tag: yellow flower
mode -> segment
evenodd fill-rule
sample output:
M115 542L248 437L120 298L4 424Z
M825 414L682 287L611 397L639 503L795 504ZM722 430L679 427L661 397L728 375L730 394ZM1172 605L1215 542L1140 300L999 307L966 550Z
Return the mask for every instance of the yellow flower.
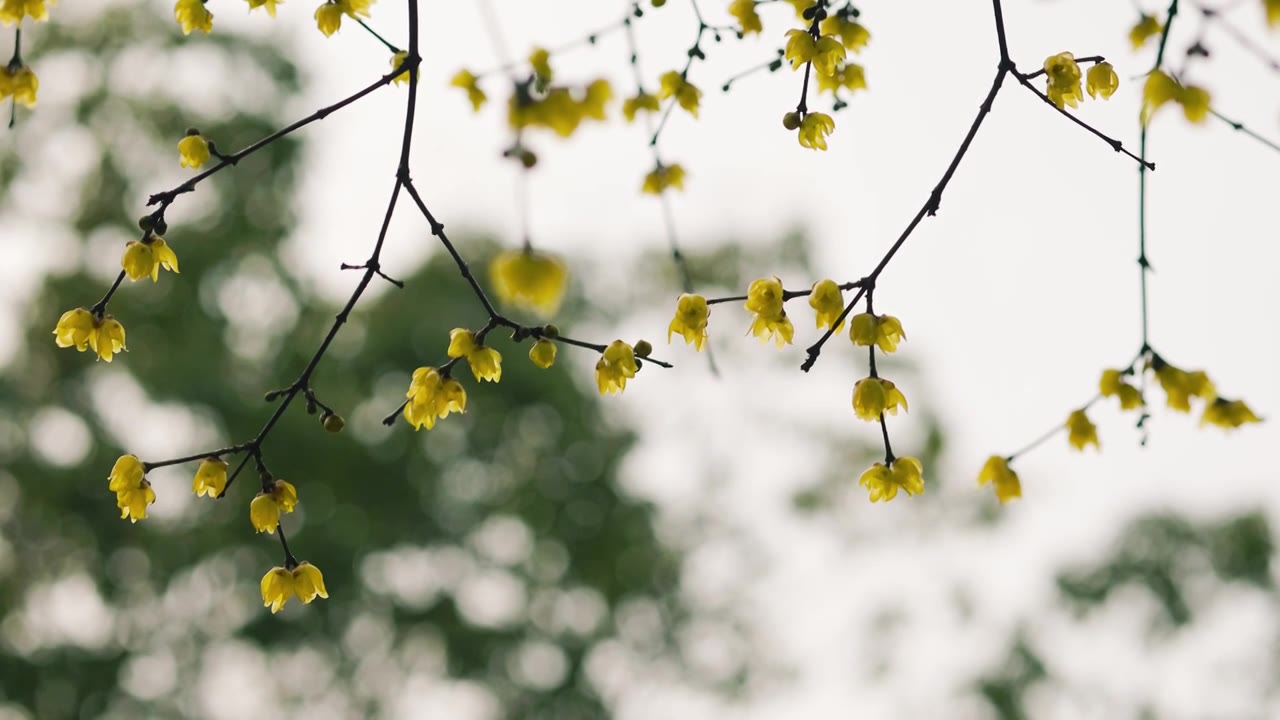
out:
M1134 50L1140 49L1145 44L1148 39L1161 33L1163 29L1162 25L1155 17L1143 14L1140 19L1131 29L1129 33L1129 38Z
M812 59L814 70L821 76L831 76L835 74L838 65L844 61L846 56L845 47L835 38L825 34L817 40L815 52Z
M870 502L888 501L895 498L900 488L910 495L918 495L924 491L923 471L922 465L917 459L910 457L897 458L889 467L877 462L860 476L859 483L869 491Z
M677 333L681 334L687 344L693 344L698 352L702 349L708 337L707 329L709 314L709 308L706 298L701 295L685 293L678 300L676 313L668 327L668 343L670 343L672 334Z
M344 13L353 18L360 16L367 18L370 17L370 8L375 0L337 0L338 4L342 7Z
M180 166L185 168L198 169L209 161L211 155L209 145L206 139L198 133L189 133L177 144L180 157Z
M4 0L0 7L0 23L7 25L20 24L25 15L36 21L43 21L47 19L46 0Z
M311 602L315 597L328 598L328 594L325 588L322 574L319 569L304 560L291 571L283 567L275 567L268 571L261 580L260 587L265 607L271 607L273 614L279 611L291 597L296 597L305 604Z
M858 417L867 421L878 421L884 413L896 415L899 407L907 412L908 404L904 395L893 382L880 378L868 377L855 383L853 398L853 406Z
M94 318L94 329L91 335L89 344L101 359L111 363L114 354L127 349L125 345L125 331L121 323L109 315L99 320Z
M11 95L14 101L31 109L36 105L39 83L38 78L30 67L23 65L15 67L0 67L0 99Z
M1108 369L1103 372L1099 384L1100 394L1104 397L1118 396L1120 401L1122 410L1127 410L1141 407L1144 403L1141 393L1136 387L1124 381L1124 375L1120 370Z
M206 8L203 0L177 0L174 11L176 20L180 25L184 35L189 35L193 30L198 29L205 33L211 32L212 28L213 14Z
M138 457L132 454L126 454L118 458L108 476L109 482L108 488L111 492L118 493L139 488L145 477L145 467Z
M809 303L816 313L816 328L829 328L833 326L840 314L844 309L844 303L841 289L833 280L825 279L814 284L809 299ZM843 326L843 320L839 325L834 327L834 331L838 332Z
M633 122L638 111L643 110L649 112L658 112L660 109L660 102L657 96L640 91L636 96L624 100L623 105L623 114L628 122Z
M294 593L304 604L308 604L318 596L327 599L329 596L325 587L322 573L318 568L306 561L302 561L292 570Z
M1043 66L1047 80L1046 96L1060 109L1067 105L1078 108L1078 101L1083 99L1083 92L1081 86L1081 71L1071 52L1063 52L1046 59Z
M1193 123L1202 123L1209 115L1211 97L1208 91L1200 87L1188 85L1183 88L1178 100L1182 107L1187 120Z
M841 43L850 51L857 52L866 46L871 37L869 31L859 23L842 13L836 12L820 22L820 30L823 35L838 36Z
M1200 425L1214 424L1225 429L1233 429L1245 424L1261 422L1260 418L1241 400L1228 400L1224 398L1217 398L1206 405Z
M753 281L748 289L748 297L745 307L756 315L748 332L766 342L773 338L779 348L791 343L794 335L794 328L783 307L784 293L780 279L775 276L770 279L762 278Z
M606 79L597 79L589 84L586 88L584 98L579 105L579 109L582 115L597 120L606 120L605 110L607 102L613 98L613 89Z
M340 29L344 10L342 4L337 2L326 2L317 8L314 14L318 29L327 37L331 36Z
M1168 75L1158 70L1151 73L1144 84L1142 114L1142 122L1147 123L1159 108L1171 100L1182 106L1186 118L1193 123L1202 122L1208 115L1210 104L1210 96L1207 90L1194 86L1184 86Z
M549 64L549 53L546 49L540 48L535 48L529 57L529 62L531 66L536 84L538 88L544 88L548 86L552 79L552 70Z
M505 303L512 304L532 311L545 318L554 315L558 310L563 299L567 283L567 268L558 256L529 249L501 251L490 264L490 279L500 299Z
M193 490L198 497L205 496L212 498L217 498L224 492L227 482L227 472L228 464L220 458L212 457L202 460L197 469L193 482Z
M1091 98L1096 98L1100 95L1102 99L1106 100L1118 89L1119 79L1111 64L1106 62L1100 62L1091 67L1087 73L1086 82L1086 88Z
M826 151L828 147L825 137L833 132L835 126L834 121L827 113L807 113L799 127L798 139L801 146L806 148Z
M283 2L283 0L247 0L251 11L259 7L265 7L267 13L274 18L276 15L276 7L278 3Z
M408 59L409 51L399 51L393 55L390 61L392 72ZM393 82L399 84L408 84L410 81L410 70L405 70L393 78ZM416 68L413 75L416 79Z
M683 191L683 183L685 176L685 169L679 164L663 165L659 164L645 176L641 191L650 194L659 194L672 187Z
M542 369L547 369L551 367L556 359L557 351L557 347L555 343L549 340L543 338L537 340L530 349L529 356L530 361L536 366Z
M1000 456L993 455L987 460L979 474L977 482L979 486L992 484L999 502L1003 504L1012 499L1021 497L1021 486L1017 473L1010 468L1006 459Z
M1092 444L1096 448L1100 448L1096 427L1088 418L1083 409L1071 413L1065 424L1069 434L1068 441L1075 449L1083 451L1087 445Z
M122 267L131 280L135 281L150 275L153 282L157 281L161 266L175 273L179 273L176 255L163 238L154 235L149 241L130 241L126 246L126 250L122 257Z
M146 517L146 510L148 506L156 501L156 494L152 488L150 482L143 478L138 487L117 491L117 504L121 512L121 519L128 519L133 523Z
M1210 401L1217 397L1214 385L1203 371L1188 372L1171 365L1159 358L1155 358L1151 364L1157 379L1166 394L1168 407L1181 412L1190 412L1190 398L1194 396Z
M615 393L624 391L627 379L635 377L638 368L632 346L620 340L615 340L604 350L601 357L596 366L596 378L599 391L602 395Z
M659 99L665 99L674 96L679 105L693 116L697 117L702 91L692 84L679 72L674 70L667 72L660 76L660 84Z
M452 78L450 82L452 86L464 89L467 93L468 99L471 103L473 107L473 111L478 111L487 99L485 93L479 88L477 78L469 71L465 69L458 71Z
M763 29L761 19L755 8L756 0L733 0L729 6L728 11L738 22L744 35L752 33L760 33Z
M807 30L793 29L786 32L787 39L784 56L791 64L793 70L797 70L801 66L813 60L818 51L817 42Z
M1273 28L1280 26L1280 0L1263 0L1268 24Z
M846 88L850 93L867 89L864 67L858 64L850 62L836 68L834 73L829 76L818 74L817 79L818 91L834 93L839 88Z
M407 400L403 413L407 421L418 431L425 425L428 429L432 429L437 419L442 419L452 412L465 413L466 394L460 383L452 377L442 378L436 368L423 367L415 370L410 387L406 394Z
M91 344L96 331L95 320L92 314L86 308L75 308L64 313L60 318L53 332L57 346L62 348L75 347L83 353Z
M292 512L298 501L296 488L286 481L277 479L272 484L268 490L257 494L251 502L250 511L251 522L258 532L275 532L278 525L281 514Z
M485 380L496 382L501 379L501 356L497 351L482 344L478 344L475 334L463 328L454 328L450 334L450 342L447 353L450 358L465 358L468 363L476 380L480 381Z
M906 339L904 330L898 318L888 315L875 315L867 313L860 313L852 318L851 322L850 337L855 345L867 347L875 345L884 353L891 353L896 351L899 342Z

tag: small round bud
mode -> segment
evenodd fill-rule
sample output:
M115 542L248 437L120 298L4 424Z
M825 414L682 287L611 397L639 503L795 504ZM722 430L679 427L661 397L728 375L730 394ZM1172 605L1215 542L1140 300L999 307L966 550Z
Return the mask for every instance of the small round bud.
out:
M661 7L666 4L666 0L651 0L652 7Z
M185 133L186 136L198 136L202 134L198 129L194 128L188 128Z
M138 225L141 230L145 232L153 230L154 226L154 220L150 214L141 216L138 220Z
M635 343L634 348L635 354L641 357L647 357L652 353L653 347L647 340L640 340Z
M560 337L560 332L557 326L553 324L547 324L542 329L542 335L549 339L556 339Z
M155 235L164 236L167 232L167 222L162 218L156 218L153 223L153 231Z
M320 418L321 425L327 431L331 433L337 433L342 431L345 426L345 421L341 416L331 412L325 412Z
M527 150L522 150L520 154L520 161L523 167L527 169L531 169L537 164L538 160L537 156L534 152Z
M801 119L798 112L793 111L784 114L782 122L785 128L789 130L796 130L801 125Z

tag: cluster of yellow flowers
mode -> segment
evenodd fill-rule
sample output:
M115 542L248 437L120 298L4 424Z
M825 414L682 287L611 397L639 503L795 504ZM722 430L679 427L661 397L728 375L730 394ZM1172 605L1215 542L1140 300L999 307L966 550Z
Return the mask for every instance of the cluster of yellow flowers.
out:
M797 2L792 3L800 19L811 20L808 29L792 29L787 31L784 55L795 71L806 65L816 72L818 91L835 94L840 87L852 92L866 88L865 71L861 65L847 61L847 52L859 52L870 40L870 32L856 20L857 12L849 5L829 15L823 3ZM802 147L818 150L828 149L826 138L835 130L834 119L828 114L809 111L803 98L796 111L784 114L783 125L787 130L798 130L797 139ZM837 99L836 109L843 107L844 101Z
M1061 110L1066 105L1078 108L1078 101L1083 100L1082 79L1082 72L1072 53L1064 52L1049 57L1045 61L1043 67L1047 80L1046 96ZM1119 84L1119 79L1112 65L1107 62L1097 62L1087 72L1086 86L1090 97L1106 100L1115 92Z
M34 71L23 63L15 46L15 53L10 62L0 68L0 102L10 98L17 103L32 109L36 105L39 80ZM48 19L47 5L46 0L0 0L0 24L7 26L20 25L27 16L37 23Z
M145 475L145 469L141 461L134 455L126 455L118 458L109 475L109 490L117 494L117 507L121 510L121 518L135 522L146 517L146 508L156 500L156 495Z
M1144 85L1141 117L1144 124L1148 123L1159 108L1171 101L1182 106L1186 120L1195 123L1200 123L1208 116L1210 109L1210 94L1206 89L1192 85L1184 85L1166 73L1156 70L1149 74Z
M65 312L60 318L53 332L58 347L67 348L73 347L82 352L92 348L100 359L111 362L114 354L126 350L125 341L125 329L116 319L109 315L98 315L82 307Z
M527 81L516 83L508 104L508 122L513 129L520 130L532 127L541 127L552 130L563 137L570 137L584 120L606 120L606 106L613 97L612 87L606 79L596 79L581 89L552 85L553 73L550 63L550 52L536 47L529 56L530 74ZM479 111L488 98L479 85L479 78L469 70L461 69L451 78L451 85L464 90L475 111Z

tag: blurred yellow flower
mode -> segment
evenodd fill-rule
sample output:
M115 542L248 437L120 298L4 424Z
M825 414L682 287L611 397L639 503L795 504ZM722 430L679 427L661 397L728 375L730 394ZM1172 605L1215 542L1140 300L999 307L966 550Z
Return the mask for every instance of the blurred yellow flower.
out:
M841 289L832 279L824 279L814 284L809 297L809 304L816 312L816 328L832 328L844 308L844 303ZM839 325L834 327L833 331L838 332L843 326L843 320Z
M709 314L709 308L706 298L701 295L685 293L681 295L677 303L676 313L669 325L668 332L668 344L673 333L679 333L683 337L687 344L693 344L698 352L702 349L708 337L707 329Z
M1164 72L1156 70L1149 75L1144 85L1141 118L1144 124L1149 122L1159 108L1170 101L1176 102L1183 107L1184 115L1190 122L1197 123L1201 122L1208 116L1211 98L1207 90L1194 86L1184 86Z
M1096 448L1100 448L1096 427L1088 418L1085 412L1082 408L1071 413L1065 424L1069 434L1068 441L1075 449L1083 451L1087 445L1091 444Z
M823 35L817 40L812 60L814 70L821 76L831 76L835 74L838 65L844 62L846 55L845 47L839 40L829 35Z
M544 338L540 338L532 346L529 353L529 359L535 366L544 369L549 369L554 363L557 353L557 348L555 343Z
M806 148L818 150L828 150L826 136L832 133L835 127L834 120L827 114L814 112L806 115L801 122L798 134L798 139L801 146Z
M1105 101L1118 89L1119 79L1112 65L1106 62L1101 62L1096 64L1088 70L1086 78L1086 89L1092 99L1101 96Z
M1062 109L1066 104L1074 108L1078 106L1078 101L1083 99L1083 91L1081 87L1081 71L1071 52L1064 52L1048 57L1045 61L1043 66L1047 80L1046 94L1056 107Z
M743 34L760 33L763 29L761 19L755 8L756 0L732 0L727 11L737 20Z
M818 92L829 92L834 94L837 89L844 88L851 93L867 89L864 67L856 63L849 62L836 68L833 74L829 76L818 74L817 79Z
M29 108L35 107L39 85L38 77L30 67L23 65L19 65L15 67L0 66L0 99L12 96L14 101Z
M187 35L197 29L205 33L212 32L213 15L205 6L203 0L177 0L174 11L176 21L180 24L183 34Z
M1267 22L1273 28L1280 27L1280 0L1263 0Z
M175 273L179 273L177 256L162 237L153 236L147 241L129 241L122 257L121 265L129 278L134 281L150 276L153 282L157 282L161 266Z
M47 19L47 5L46 0L4 0L0 7L0 24L11 25L20 24L24 17L30 17L36 21L43 21ZM52 0L47 3L52 5Z
M407 49L394 53L390 61L390 66L393 71L406 61L409 55ZM392 81L397 84L408 84L411 78L409 69L399 73ZM417 77L415 68L413 77Z
M683 191L683 183L685 176L685 169L679 164L663 165L659 164L645 176L642 187L642 192L650 194L659 194L672 187Z
M786 32L787 41L784 52L784 58L790 62L794 71L804 64L813 60L815 55L818 51L817 43L813 37L807 30L793 29Z
M465 69L458 71L452 78L450 82L451 85L465 90L474 110L472 111L478 111L486 101L487 97L483 91L478 87L478 79L469 71Z
M1216 396L1216 389L1204 371L1185 371L1172 365L1157 357L1151 363L1158 381L1166 394L1168 407L1181 412L1190 412L1190 397L1198 397L1211 402Z
M541 89L547 87L551 82L553 73L549 63L550 54L545 48L535 48L531 53L528 59L534 76L536 86Z
M1108 369L1103 372L1099 382L1100 394L1104 397L1118 396L1123 411L1143 406L1144 402L1140 391L1134 386L1124 381L1125 376L1120 370Z
M660 102L657 96L640 91L636 96L624 100L623 105L623 114L628 122L633 122L637 113L642 110L649 112L658 112L660 109Z
M559 310L567 287L567 268L559 256L526 248L518 250L505 250L499 253L490 264L490 280L498 296L503 302L529 310L544 318L549 318Z
M1006 459L1000 456L993 455L987 460L978 476L978 486L992 484L999 502L1003 504L1012 499L1021 497L1021 485L1017 473L1010 468Z
M1161 33L1163 28L1160 22L1154 17L1149 15L1143 14L1135 25L1130 29L1129 38L1132 46L1134 50L1140 49L1145 44L1148 39Z
M198 497L205 496L216 498L220 496L226 488L228 464L220 458L212 457L202 460L197 469L193 482L193 490Z
M596 378L599 392L603 395L616 393L624 391L627 379L634 378L638 369L633 347L620 340L615 340L604 350L601 357L596 366Z
M1200 425L1212 424L1227 429L1237 428L1245 424L1261 422L1260 418L1241 400L1228 400L1224 398L1217 398L1206 404Z
M701 94L701 90L687 80L682 73L673 70L660 75L660 82L659 99L674 97L679 105L693 116L697 118Z
M284 0L247 0L251 11L259 7L265 7L267 13L274 18L276 15L276 6Z
M279 523L280 515L289 513L293 511L298 502L298 495L295 487L286 481L277 479L263 492L258 493L251 502L250 511L250 519L257 532L275 532Z
M820 22L820 32L826 36L837 36L845 48L856 53L866 46L871 36L868 30L856 21L837 11Z
M585 91L583 100L579 104L579 108L582 115L596 120L606 120L606 105L613 97L613 91L609 82L604 79L597 79L589 84Z
M344 8L341 3L330 0L318 7L313 15L319 30L327 37L331 36L340 29Z

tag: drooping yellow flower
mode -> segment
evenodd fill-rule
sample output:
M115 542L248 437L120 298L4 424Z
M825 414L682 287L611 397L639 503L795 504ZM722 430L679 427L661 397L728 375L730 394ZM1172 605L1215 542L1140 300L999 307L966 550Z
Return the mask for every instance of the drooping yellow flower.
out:
M227 472L228 464L220 458L212 457L201 461L193 480L193 490L197 497L206 496L217 499L224 491L227 483Z
M824 113L813 112L806 115L801 122L798 134L798 139L801 146L806 148L824 151L828 149L826 136L832 133L836 125L832 117Z
M616 393L624 391L627 379L634 378L638 369L633 347L621 340L614 340L604 351L596 366L596 378L599 392L603 395Z
M771 278L761 278L752 282L748 289L748 296L745 308L756 315L748 332L766 342L772 338L779 348L791 343L794 335L794 328L784 309L784 292L780 279L775 276Z
M853 397L853 407L858 418L868 421L879 421L883 413L896 415L899 407L905 411L909 410L905 396L892 381L879 378L869 377L855 382Z
M832 328L844 308L844 303L841 289L832 279L824 279L814 284L809 299L809 304L816 312L816 328ZM843 320L839 325L834 327L834 331L838 332L843 326Z
M1124 375L1120 370L1108 369L1103 372L1099 384L1100 394L1104 397L1118 396L1123 411L1143 406L1144 402L1140 391L1134 386L1124 381Z
M867 29L847 15L836 11L820 22L820 32L825 36L836 36L847 50L857 53L869 42L871 35Z
M498 296L503 302L527 309L545 318L554 315L561 305L567 284L567 268L559 256L526 248L518 250L504 250L495 257L490 265L490 280Z
M64 313L60 318L53 332L57 346L62 348L73 347L82 352L86 350L92 343L92 339L95 333L95 320L92 314L86 308L75 308Z
M786 32L787 40L783 57L790 62L793 70L797 70L806 63L811 62L818 51L817 43L813 37L807 30L793 29Z
M593 81L586 87L583 100L579 104L579 109L581 116L602 121L607 119L606 112L606 105L613 97L613 91L609 82L604 79L598 79Z
M1215 386L1203 371L1185 371L1172 365L1157 357L1151 363L1158 381L1166 394L1168 407L1181 412L1190 412L1190 397L1198 397L1211 402L1216 396Z
M623 114L628 122L633 122L637 113L642 110L649 112L659 112L661 107L659 98L657 96L640 91L636 96L628 98L623 101Z
M557 353L557 347L555 343L544 338L540 338L532 346L529 353L529 359L535 366L544 369L549 369L554 363Z
M264 7L267 13L272 17L276 17L276 6L284 0L247 0L251 11L259 7Z
M698 114L700 99L702 94L701 90L687 80L682 73L673 70L660 75L660 82L659 99L674 97L680 106L696 118Z
M859 483L868 490L870 502L888 501L895 498L900 488L912 496L923 493L924 487L922 464L916 459L911 457L902 457L894 460L891 466L886 466L882 463L876 463L860 476Z
M1091 444L1096 448L1100 448L1096 427L1088 418L1084 410L1080 409L1072 412L1064 425L1068 430L1069 435L1068 439L1071 446L1078 450L1083 451L1087 445Z
M663 165L659 164L645 176L642 187L642 192L650 194L659 194L670 188L682 190L686 172L680 164Z
M1178 100L1182 107L1187 120L1193 123L1202 123L1209 115L1211 97L1209 92L1205 89L1197 86L1188 85L1183 87Z
M328 38L340 29L344 12L344 6L339 2L327 1L316 9L314 16L318 29Z
M179 24L184 35L189 35L192 31L197 29L205 33L212 32L213 14L206 8L203 0L177 0L174 11L176 20Z
M979 474L977 481L979 486L992 484L998 501L1003 504L1012 499L1021 497L1021 485L1017 473L1011 469L1007 461L1004 457L993 455L987 460Z
M154 236L145 241L130 241L127 245L121 261L122 268L133 282L149 275L154 282L158 280L159 271L162 267L175 273L179 273L177 256L162 237Z
M1092 99L1101 96L1105 101L1117 90L1119 83L1119 79L1112 65L1106 62L1101 62L1096 64L1088 70L1086 78L1086 89Z
M264 575L260 584L260 588L265 607L270 607L273 614L279 611L291 597L296 597L305 604L309 603L317 597L329 598L320 569L303 560L291 571L283 567L274 567Z
M147 507L156 501L156 494L152 488L150 482L144 478L137 487L125 489L117 492L117 504L121 512L121 519L128 519L133 523L145 518Z
M466 405L466 394L460 383L453 377L442 378L436 368L424 367L415 370L410 387L406 394L407 400L403 413L407 421L418 431L425 425L427 429L433 428L437 419L442 419L452 412L464 414Z
M454 328L450 334L450 342L447 353L450 358L465 358L476 380L498 382L501 378L501 355L497 351L478 342L475 334L465 328Z
M832 75L828 76L819 74L817 78L818 93L827 92L834 94L837 89L842 88L848 90L851 94L859 90L867 89L864 66L850 62L837 67Z
M138 457L132 454L126 454L118 458L108 476L109 482L108 488L111 492L118 493L139 488L145 477L145 466Z
M812 59L814 70L821 76L830 76L834 75L838 66L845 61L846 53L844 45L834 37L829 35L823 35L817 40L815 52Z
M891 353L896 351L898 343L906 339L904 330L897 317L889 315L877 315L866 313L859 313L852 318L850 326L850 337L853 343L858 346L869 347L875 344L883 353Z
M393 54L390 63L392 71L401 66L407 59L409 54L407 50L403 50ZM392 79L395 84L408 84L410 81L410 70L405 70ZM413 77L417 77L415 68Z
M563 137L568 137L578 128L584 116L583 104L574 99L567 87L552 87L542 99L537 100L525 93L519 92L513 94L508 105L508 122L515 130L531 126L541 126L552 130Z
M353 18L358 16L366 18L370 17L370 12L371 6L375 0L337 0L338 4L342 7L344 13Z
M1146 43L1148 39L1161 33L1163 28L1160 22L1153 16L1143 14L1138 21L1129 31L1129 39L1134 50L1138 50Z
M1243 400L1229 400L1219 397L1206 404L1200 425L1212 424L1227 429L1237 428L1245 424L1261 422L1260 418L1251 410Z
M295 487L286 481L277 479L270 486L268 490L258 493L251 502L250 511L251 522L258 532L275 532L279 523L280 515L292 512L298 502L298 495Z
M1280 27L1280 0L1263 0L1267 22L1271 28Z
M47 9L45 0L4 0L0 5L0 23L7 26L21 23L23 17L30 17L36 21L43 21L47 19ZM51 0L48 4L53 4Z
M452 78L450 82L452 86L464 89L473 107L473 111L478 111L486 101L487 97L483 91L478 87L478 79L469 71L465 69L458 71Z
M732 0L727 11L737 20L743 34L760 33L763 28L761 19L755 8L756 0Z
M681 295L677 303L677 309L668 329L668 344L674 333L679 333L683 337L687 344L693 344L698 352L702 349L708 337L707 329L709 314L709 308L706 298L701 295L685 293Z
M1078 101L1083 100L1083 91L1081 85L1082 73L1071 52L1064 52L1048 57L1045 61L1043 67L1046 74L1047 82L1046 94L1053 103L1060 109L1067 105L1078 108Z
M322 573L317 567L306 561L302 561L292 570L294 594L305 604L309 604L317 597L327 599L329 596L325 587Z
M94 318L94 327L89 344L97 354L100 359L111 363L114 354L126 350L125 341L125 330L121 324L108 314L101 319Z
M29 108L35 107L39 85L38 77L30 67L23 65L14 67L0 66L0 100L11 95L15 102Z
M1144 84L1142 114L1142 123L1148 123L1158 109L1170 101L1176 102L1183 107L1184 115L1190 122L1197 123L1201 122L1208 116L1211 98L1207 90L1194 86L1184 86L1164 72L1158 70L1151 73Z
M211 155L208 140L197 132L189 132L178 144L180 166L185 168L198 169L210 160Z
M535 83L538 88L544 88L548 86L552 79L552 70L549 63L550 54L546 49L540 48L535 48L531 53L529 57L529 62L532 68Z

